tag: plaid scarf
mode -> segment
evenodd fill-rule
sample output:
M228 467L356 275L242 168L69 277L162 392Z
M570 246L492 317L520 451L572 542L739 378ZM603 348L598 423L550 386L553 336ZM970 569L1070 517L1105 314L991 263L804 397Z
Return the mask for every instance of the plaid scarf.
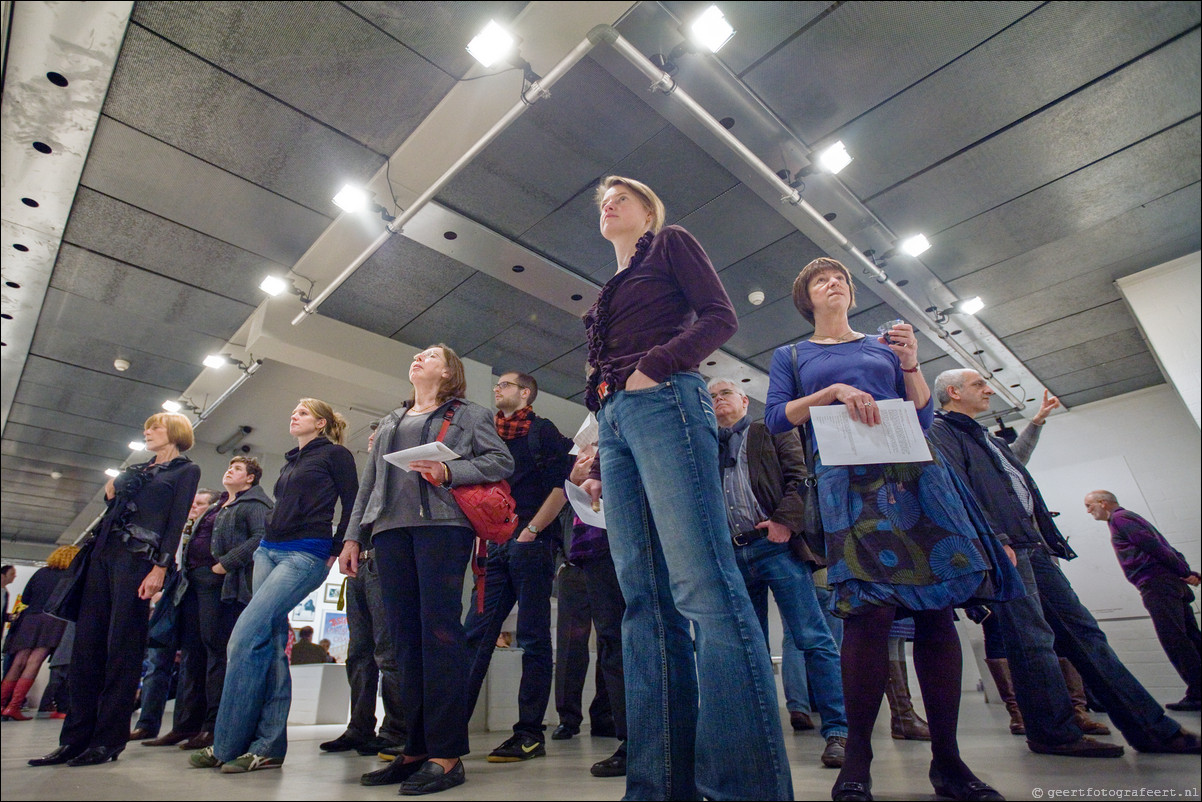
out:
M507 418L499 411L495 414L495 425L498 433L502 439L508 441L527 435L530 430L532 423L533 409L529 405L516 411L511 417Z

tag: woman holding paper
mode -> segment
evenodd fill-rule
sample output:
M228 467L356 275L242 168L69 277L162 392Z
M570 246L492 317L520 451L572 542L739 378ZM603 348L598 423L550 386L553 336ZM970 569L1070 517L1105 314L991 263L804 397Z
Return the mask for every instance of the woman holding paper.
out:
M339 566L344 574L356 576L360 552L370 544L378 568L388 625L392 631L403 681L402 693L408 718L408 738L402 757L382 769L362 776L363 785L402 784L402 794L424 794L449 789L466 781L461 756L468 752L466 685L470 660L461 619L464 575L474 541L474 532L449 490L451 486L472 485L508 479L515 463L496 430L492 411L465 400L466 386L463 364L452 349L440 343L416 354L408 372L415 396L380 421L353 511ZM388 455L437 441L448 413L451 419L441 442L457 455L445 462L422 458L398 467L384 458Z
M938 794L958 799L991 800L1002 796L976 778L960 758L956 733L960 693L961 649L953 624L952 607L969 599L981 585L989 567L974 519L961 501L948 471L937 461L848 466L823 464L818 442L815 464L835 615L845 619L841 653L845 702L849 729L845 762L831 794L834 800L870 800L871 733L887 682L889 630L896 616L913 616L916 630L914 660L930 724L933 757L929 776ZM793 285L793 300L801 315L815 326L810 340L777 349L771 367L765 421L774 434L809 421L811 408L842 404L854 424L873 426L880 424L879 400L912 400L924 431L934 419L931 393L919 369L916 334L908 323L899 322L877 339L852 330L847 313L854 306L855 290L849 271L836 260L821 257L804 267Z
M235 625L227 645L227 667L212 745L193 753L189 761L194 768L221 768L223 773L240 773L281 767L287 751L287 718L291 703L290 665L285 652L290 631L287 615L323 582L340 549L349 521L349 510L358 488L354 456L342 444L346 422L327 402L303 397L290 415L289 431L299 444L285 455L286 462L274 486L275 506L267 516L263 537L253 556L252 597ZM339 525L333 525L335 509L342 504Z

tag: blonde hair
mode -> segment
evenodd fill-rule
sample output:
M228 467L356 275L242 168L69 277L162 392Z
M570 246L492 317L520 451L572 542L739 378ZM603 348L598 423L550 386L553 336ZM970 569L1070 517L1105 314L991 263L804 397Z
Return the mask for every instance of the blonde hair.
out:
M611 175L601 180L595 191L594 199L599 209L601 208L606 192L614 186L624 186L641 201L646 209L652 216L650 231L654 234L658 234L665 224L666 212L665 206L653 190L645 184L639 181L621 176Z
M161 425L166 429L169 441L177 447L180 452L184 452L192 448L195 442L193 428L190 420L184 415L180 413L160 412L149 417L144 424L144 429Z
M347 423L346 419L338 413L326 402L313 398L303 398L298 401L298 405L304 406L315 418L325 422L325 427L319 430L319 434L328 438L331 442L342 445Z
M827 257L821 257L810 262L801 271L794 282L792 290L793 301L800 314L811 324L815 323L813 302L810 297L809 286L814 277L824 272L833 271L841 273L846 279L849 290L849 310L855 307L855 286L850 273L846 267L838 261Z
M53 569L60 570L64 570L69 567L76 555L80 550L78 546L72 545L65 545L59 547L52 552L46 561L47 566Z

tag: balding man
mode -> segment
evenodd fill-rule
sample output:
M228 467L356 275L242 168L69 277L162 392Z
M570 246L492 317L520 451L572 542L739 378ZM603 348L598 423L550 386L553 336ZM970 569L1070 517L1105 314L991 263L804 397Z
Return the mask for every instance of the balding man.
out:
M1140 752L1202 753L1202 741L1171 719L1118 658L1092 615L1080 601L1052 555L1071 560L1075 555L1057 529L1038 488L1023 464L1035 447L1040 427L1059 402L1045 393L1043 405L1015 444L1023 459L1019 459L1005 442L991 435L972 418L988 411L993 390L977 371L966 369L943 372L937 378L934 391L940 407L929 433L945 461L975 494L991 527L1010 552L1027 589L1027 596L1006 603L990 605L998 615L1012 672L1017 700L1026 725L1029 749L1038 753L1078 757L1118 757L1123 747L1086 737L1074 717L1070 696L1053 647L1055 641L1105 705L1112 720L1133 747Z
M1202 711L1202 634L1192 608L1195 593L1189 588L1200 584L1199 572L1191 570L1184 556L1172 547L1158 530L1144 518L1120 506L1114 494L1102 489L1085 495L1085 508L1096 520L1108 522L1113 549L1126 577L1140 592L1142 601L1152 620L1158 639L1171 663L1186 683L1187 689L1183 700L1165 705L1168 709L1178 711Z

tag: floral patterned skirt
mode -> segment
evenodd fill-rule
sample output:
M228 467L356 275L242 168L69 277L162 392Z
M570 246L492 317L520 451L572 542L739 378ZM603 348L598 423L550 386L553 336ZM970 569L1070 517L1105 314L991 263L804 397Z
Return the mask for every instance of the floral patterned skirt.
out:
M896 606L900 617L907 611L941 609L962 604L977 594L993 565L981 540L984 519L977 510L965 507L976 502L963 498L950 472L936 455L932 462L849 466L826 466L816 459L820 509L825 535L829 581L834 589L830 608L836 616L847 617L875 606Z

